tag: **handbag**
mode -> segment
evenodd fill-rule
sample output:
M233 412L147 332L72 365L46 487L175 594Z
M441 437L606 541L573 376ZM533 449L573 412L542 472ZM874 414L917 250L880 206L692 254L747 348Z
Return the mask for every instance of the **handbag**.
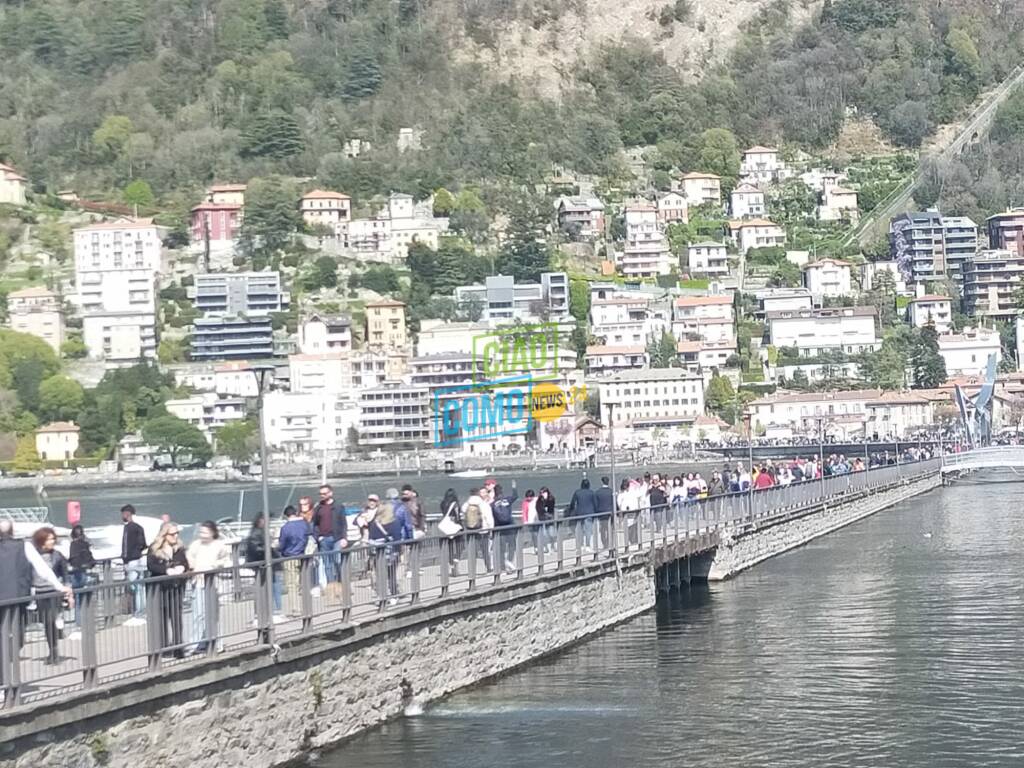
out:
M449 509L438 523L438 529L442 535L450 537L456 535L462 531L462 526L451 518L451 514L452 508L450 507Z

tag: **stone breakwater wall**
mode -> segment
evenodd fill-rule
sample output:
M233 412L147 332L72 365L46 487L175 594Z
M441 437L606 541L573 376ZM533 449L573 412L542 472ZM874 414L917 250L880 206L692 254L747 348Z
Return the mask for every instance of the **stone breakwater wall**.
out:
M859 495L849 500L827 503L797 516L749 529L740 529L723 532L707 576L709 581L718 581L728 578L765 560L803 545L813 540L941 485L939 473L870 495Z
M141 766L187 766L191 768L269 768L279 766L400 714L409 703L426 703L557 650L653 607L656 597L650 566L640 557L617 568L610 562L558 577L515 585L300 641L282 648L275 661L264 651L222 657L196 670L184 669L163 678L139 680L117 689L76 694L0 719L0 765L15 768L137 768Z

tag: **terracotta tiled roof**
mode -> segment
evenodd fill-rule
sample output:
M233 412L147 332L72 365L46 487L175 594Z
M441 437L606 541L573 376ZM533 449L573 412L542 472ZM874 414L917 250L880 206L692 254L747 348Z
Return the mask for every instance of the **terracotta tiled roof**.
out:
M352 199L348 195L338 192L320 189L315 189L303 195L302 199L330 199L345 200Z
M619 354L627 355L634 354L644 354L646 349L642 346L635 346L625 345L621 346L605 345L591 345L586 348L586 356L594 355Z
M678 297L675 301L674 306L679 307L710 306L727 305L731 305L733 301L732 297L728 296L717 296Z
M404 303L400 301L392 299L383 299L375 302L369 302L364 306L368 308L373 307L394 307L398 306L405 307Z

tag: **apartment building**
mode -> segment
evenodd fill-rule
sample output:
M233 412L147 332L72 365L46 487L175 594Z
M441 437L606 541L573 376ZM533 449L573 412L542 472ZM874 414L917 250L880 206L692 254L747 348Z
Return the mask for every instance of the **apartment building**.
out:
M764 193L757 187L749 183L740 183L732 192L730 196L730 213L734 219L761 218L765 216L767 211Z
M700 376L678 368L621 371L601 380L599 384L600 412L607 413L609 405L614 406L613 426L624 426L671 425L691 422L704 412L704 386Z
M192 360L249 360L273 357L274 353L273 330L270 316L249 317L215 316L206 318L199 318L194 322L191 340L190 354Z
M720 205L722 201L721 194L721 177L715 174L696 172L684 174L680 181L682 190L690 206L698 206L704 204L711 204Z
M820 302L825 298L832 298L849 295L852 291L851 280L851 266L849 262L826 258L803 265L802 272L804 287L808 289L816 301Z
M1024 283L1024 253L1015 249L983 251L964 264L963 279L963 308L966 314L975 317L1003 320L1013 319L1019 311L1015 295Z
M237 273L208 273L195 275L194 284L190 291L197 310L207 316L220 315L243 315L258 316L286 310L290 296L282 290L280 273L271 271Z
M404 446L421 446L432 441L432 419L428 387L389 383L360 392L358 400L359 414L358 427L360 447L393 448Z
M923 212L904 213L890 221L890 253L905 281L914 283L937 280L949 276L956 280L961 280L965 263L974 257L978 249L977 225L967 217L943 217L936 209Z
M559 227L562 231L572 233L581 239L596 239L604 236L605 226L604 205L599 199L592 197L577 197L561 197L556 205L556 214Z
M731 234L741 254L745 254L753 248L782 247L786 244L786 234L784 229L770 221L761 218L729 222Z
M880 344L875 330L876 311L874 307L844 307L835 308L773 311L765 313L769 329L770 343L776 347L794 347L804 356L813 356L825 352L839 352L851 354L875 350Z
M688 223L688 205L686 197L678 192L672 191L661 195L657 198L656 205L658 219L664 227L672 223Z
M648 339L661 337L662 332L671 328L671 311L651 297L638 292L634 296L623 293L609 294L608 298L591 298L590 318L591 334L601 340L601 345L612 347L645 345Z
M90 358L104 360L114 364L128 363L156 356L157 341L156 304L156 283L161 264L162 247L161 230L149 219L121 219L116 221L100 222L76 229L73 234L76 288L83 324L83 338Z
M907 317L911 326L919 328L929 324L934 326L939 334L947 333L952 328L952 302L950 297L926 294L922 291L920 295L911 300L907 307Z
M585 371L588 376L604 376L630 370L646 368L648 362L645 345L621 345L617 346L601 345L590 345L586 348L585 357Z
M35 433L35 441L36 451L40 459L44 461L67 461L73 459L78 449L79 443L80 427L73 422L52 422L37 429Z
M365 339L367 346L391 350L403 350L408 347L409 339L406 327L405 303L391 299L378 300L365 305L366 321Z
M51 346L58 355L65 337L64 316L61 298L54 292L42 287L32 287L11 292L7 297L9 323L12 330L38 337Z
M315 313L302 321L298 329L298 340L300 352L306 354L318 354L332 352L342 352L352 350L351 318L344 315L335 315L320 313Z
M789 175L789 170L779 157L778 149L762 146L754 146L744 152L741 160L740 171L740 178L752 179L759 183L774 183L782 180Z
M329 230L332 234L336 233L340 224L351 222L351 199L348 195L330 190L316 189L304 194L300 200L300 212L305 224L310 227L319 227Z
M990 249L997 250L1008 250L1019 256L1024 256L1024 207L1010 208L1005 212L989 217L986 221L986 225Z
M876 388L867 390L833 391L814 393L783 393L760 398L751 402L747 408L753 429L757 432L784 434L788 433L827 438L834 437L844 439L864 434L868 416L868 403L878 401L884 391Z
M205 392L185 398L167 400L165 406L168 413L188 422L201 430L208 441L212 442L215 431L232 422L242 420L246 417L245 399L240 397L220 397L215 393Z
M673 302L672 333L681 340L692 338L711 343L735 341L735 321L732 296L706 296L702 297L680 297Z
M959 332L940 335L938 339L939 352L945 361L947 377L964 376L984 376L989 357L995 354L997 365L1002 359L1002 346L998 331L992 329L968 327Z
M324 452L337 451L346 446L349 430L358 423L358 408L352 403L341 400L331 394L273 391L264 396L264 421L268 447L275 452L294 458L313 458L321 460Z
M711 275L729 275L729 269L727 249L725 244L712 241L706 241L690 244L687 249L688 267L691 273Z
M626 232L624 248L620 255L618 267L624 276L631 277L652 277L669 274L673 266L677 266L678 262L672 254L668 242L658 218L658 212L654 207L647 204L629 205L625 210L625 226Z
M569 283L567 274L563 272L544 272L539 283L516 283L514 277L501 275L486 277L484 285L458 286L454 292L454 300L460 308L476 302L483 308L481 319L487 321L504 321L539 322L543 320L555 321L565 319L569 313Z

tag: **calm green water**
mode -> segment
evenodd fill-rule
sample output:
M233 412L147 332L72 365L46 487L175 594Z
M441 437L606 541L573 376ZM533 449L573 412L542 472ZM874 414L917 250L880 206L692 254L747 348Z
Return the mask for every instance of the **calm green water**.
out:
M766 563L728 583L693 589L660 602L656 610L561 654L494 682L429 706L423 716L401 719L363 735L310 763L323 768L434 768L521 767L599 768L625 766L710 766L791 768L913 768L1023 766L1024 646L1024 484L959 487L933 492Z

